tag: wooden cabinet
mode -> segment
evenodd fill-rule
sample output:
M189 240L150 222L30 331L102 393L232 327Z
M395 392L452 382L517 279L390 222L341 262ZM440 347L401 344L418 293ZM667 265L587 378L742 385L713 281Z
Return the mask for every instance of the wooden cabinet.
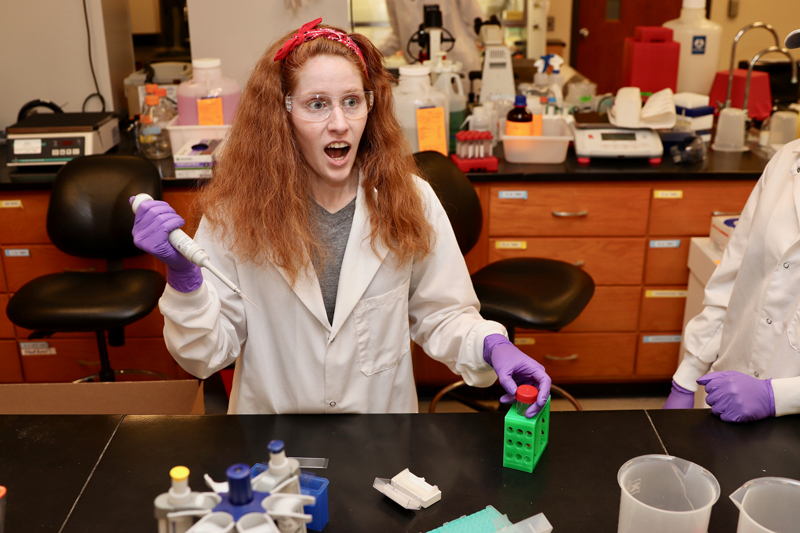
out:
M0 383L17 383L23 381L23 375L16 342L11 340L0 340Z
M685 236L707 236L709 232L711 217L715 215L736 214L741 212L756 182L742 181L744 182L663 183L653 187L653 197L650 216L649 235L654 236L680 235Z

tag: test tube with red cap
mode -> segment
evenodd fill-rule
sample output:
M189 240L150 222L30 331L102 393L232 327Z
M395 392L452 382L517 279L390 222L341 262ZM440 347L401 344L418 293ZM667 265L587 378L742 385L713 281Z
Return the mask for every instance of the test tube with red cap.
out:
M525 417L527 409L536 401L538 394L538 389L534 386L525 384L518 386L515 396L516 400L515 406L517 414Z

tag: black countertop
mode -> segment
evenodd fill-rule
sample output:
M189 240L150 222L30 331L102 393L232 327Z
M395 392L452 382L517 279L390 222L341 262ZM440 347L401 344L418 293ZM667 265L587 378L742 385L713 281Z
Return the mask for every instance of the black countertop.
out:
M225 469L235 462L255 463L268 460L267 442L282 439L290 456L330 458L329 468L314 472L329 480L329 522L323 531L394 531L425 532L491 505L515 522L542 511L559 532L616 531L621 493L616 478L619 467L634 456L669 453L696 462L711 471L721 484L721 496L713 509L709 533L735 531L739 513L727 497L747 480L770 475L800 479L800 459L795 452L800 434L800 417L793 416L747 424L727 424L706 410L668 411L552 412L549 444L533 474L502 468L503 415L498 413L466 414L366 415L134 416L118 417L88 416L0 416L0 482L8 487L7 531L122 532L154 531L153 498L169 489L169 469L179 464L189 467L191 489L204 492L203 473L223 482ZM375 477L390 478L406 468L441 488L442 500L425 510L406 511L371 487Z

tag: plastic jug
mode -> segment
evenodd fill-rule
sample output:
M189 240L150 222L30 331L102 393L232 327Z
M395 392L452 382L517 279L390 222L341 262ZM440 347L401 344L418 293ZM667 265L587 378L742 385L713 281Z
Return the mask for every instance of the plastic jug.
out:
M719 499L720 486L712 474L697 464L676 457L664 455L645 455L633 459L625 463L618 472L618 482L621 488L621 498L618 529L618 533L706 533L713 504Z
M740 511L737 533L785 533L797 531L800 520L800 482L793 479L773 477L766 477L750 480L729 496Z
M223 77L221 66L221 60L217 58L193 59L193 79L182 82L177 88L178 110L178 124L182 126L191 125L214 125L231 124L241 96L241 89L239 83L235 80Z
M691 92L704 95L709 95L718 68L722 30L722 26L705 18L706 10L706 0L684 0L679 18L665 22L663 26L673 30L673 41L680 43L680 48L677 85L677 92Z
M439 74L434 86L439 89L446 95L449 105L448 147L450 152L454 152L456 143L455 134L459 131L459 127L467 117L467 97L464 92L461 77L454 71L446 71Z
M397 86L393 88L395 114L410 145L412 152L417 153L419 149L419 142L417 132L417 118L416 111L421 108L440 107L444 109L445 132L449 131L449 103L446 94L430 84L430 69L426 66L418 65L402 66L399 70L400 75Z

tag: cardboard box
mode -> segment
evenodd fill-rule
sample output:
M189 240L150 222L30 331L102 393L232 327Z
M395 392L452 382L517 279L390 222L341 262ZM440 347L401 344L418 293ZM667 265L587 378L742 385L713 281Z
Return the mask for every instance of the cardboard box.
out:
M176 415L205 414L204 406L203 383L191 380L106 382L100 383L33 383L0 385L0 414L123 414L154 415L171 414Z
M727 245L739 219L739 215L735 216L716 216L712 217L709 237L710 237L712 243L721 251L723 251Z

